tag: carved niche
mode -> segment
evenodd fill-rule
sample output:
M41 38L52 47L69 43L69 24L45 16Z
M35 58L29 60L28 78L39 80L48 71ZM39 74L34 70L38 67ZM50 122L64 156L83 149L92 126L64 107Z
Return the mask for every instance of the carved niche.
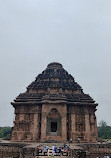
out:
M49 113L47 117L47 135L53 135L51 136L55 135L60 136L61 134L61 118L59 113L56 108L53 108Z

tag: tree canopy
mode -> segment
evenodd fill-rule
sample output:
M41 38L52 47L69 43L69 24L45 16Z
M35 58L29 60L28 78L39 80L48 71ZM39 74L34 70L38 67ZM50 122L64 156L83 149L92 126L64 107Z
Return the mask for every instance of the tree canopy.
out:
M107 139L111 139L111 126L108 126L106 122L103 120L102 119L99 123L98 130L98 137L100 138Z
M10 139L11 127L0 127L0 138L6 139Z

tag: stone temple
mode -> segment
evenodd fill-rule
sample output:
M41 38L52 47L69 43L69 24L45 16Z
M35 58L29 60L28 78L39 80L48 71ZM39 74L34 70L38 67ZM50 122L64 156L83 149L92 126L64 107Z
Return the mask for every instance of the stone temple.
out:
M78 83L76 83L74 79L63 67L60 63L52 62L54 63L50 63L44 71L36 77L35 81L30 84L27 88L26 92L21 94L11 103L15 109L15 118L14 125L11 136L11 140L17 142L17 141L22 142L66 142L72 139L72 142L77 142L79 137L82 142L96 142L98 138L97 129L97 124L96 117L95 113L97 105L93 99L87 94L84 94L83 90Z

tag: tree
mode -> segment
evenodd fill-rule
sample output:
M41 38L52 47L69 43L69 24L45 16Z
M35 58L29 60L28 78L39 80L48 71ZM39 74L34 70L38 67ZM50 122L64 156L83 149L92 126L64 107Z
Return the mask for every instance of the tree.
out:
M10 139L11 127L0 127L0 138L6 139Z
M107 123L103 120L102 119L99 123L99 126L102 127L106 127L107 125Z
M107 125L107 123L103 120L102 119L99 123L98 131L98 135L100 138L107 139L111 139L111 127Z

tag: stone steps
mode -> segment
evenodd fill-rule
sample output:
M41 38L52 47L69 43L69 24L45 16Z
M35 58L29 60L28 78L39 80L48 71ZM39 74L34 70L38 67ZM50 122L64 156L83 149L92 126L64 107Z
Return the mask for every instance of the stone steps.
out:
M68 156L54 156L54 158L68 158ZM39 158L51 158L51 156L39 156Z
M34 157L33 154L36 155L35 152L28 151L24 153L24 158L32 158L32 157L37 158L35 157L44 158L51 158L52 153L52 149L50 147L49 152L49 156L48 156L47 152L45 156L41 151L39 154L39 156L36 156ZM65 151L64 150L62 157L61 154L59 152L55 153L54 158L64 158L68 157Z
M52 157L50 156L37 156L39 157L36 156L32 158L50 158ZM68 158L68 156L54 156L54 158ZM31 156L26 156L23 158L31 158L33 157Z
M30 158L34 157L33 154L29 153L31 154L26 153L28 154L24 155L24 158ZM60 158L58 157L64 158L69 157L65 155L67 154L63 155L64 156L59 155L54 155L54 158ZM35 157L43 158L47 158L51 157L51 153L49 156L45 155L47 156L42 155L36 156Z

